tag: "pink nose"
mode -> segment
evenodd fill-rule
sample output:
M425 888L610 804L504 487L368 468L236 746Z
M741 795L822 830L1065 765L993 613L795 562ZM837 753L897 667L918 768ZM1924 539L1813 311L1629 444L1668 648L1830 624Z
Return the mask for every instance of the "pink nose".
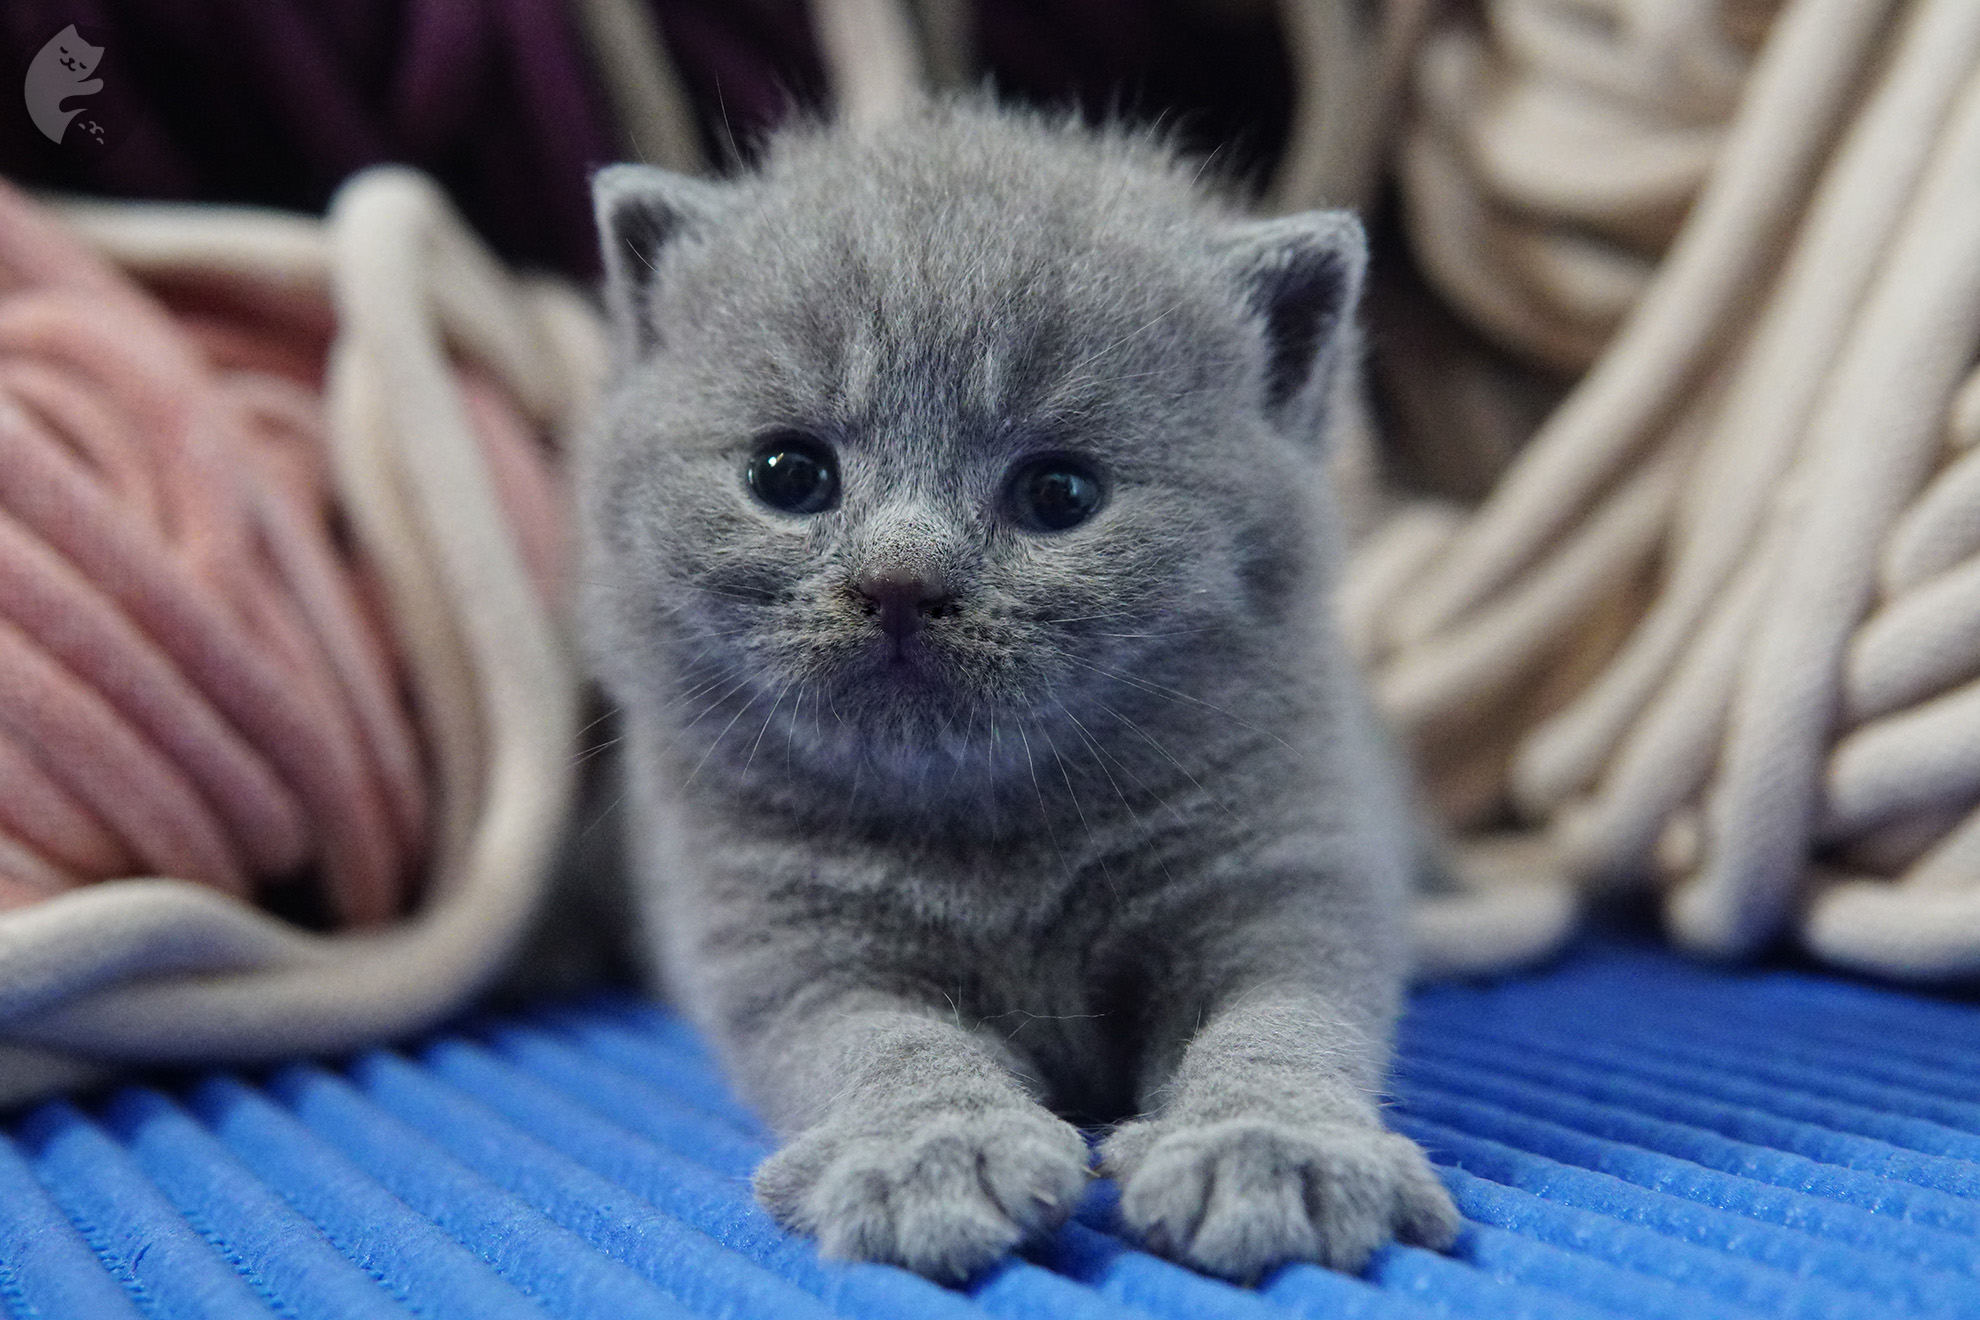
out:
M891 566L862 573L855 587L877 614L881 629L898 645L919 630L927 618L939 612L951 599L946 584L938 570L931 567L914 569Z

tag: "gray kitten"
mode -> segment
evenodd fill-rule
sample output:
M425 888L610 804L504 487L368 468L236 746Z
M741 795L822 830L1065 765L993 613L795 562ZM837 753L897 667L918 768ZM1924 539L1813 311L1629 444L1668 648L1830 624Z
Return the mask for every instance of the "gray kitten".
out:
M601 172L595 190L622 363L580 465L589 588L583 612L598 670L623 711L644 916L665 982L787 1144L756 1174L760 1201L829 1252L959 1279L1066 1218L1089 1175L1079 1122L1121 1121L1101 1149L1128 1222L1154 1250L1239 1280L1291 1259L1355 1269L1391 1235L1441 1248L1453 1238L1455 1210L1417 1146L1383 1128L1377 1102L1404 965L1402 906L1411 842L1402 795L1329 618L1333 519L1323 471L1327 408L1348 361L1365 245L1355 220L1338 212L1247 222L1210 199L1166 149L1145 139L948 104L870 134L807 128L779 136L756 176L718 184L628 165Z

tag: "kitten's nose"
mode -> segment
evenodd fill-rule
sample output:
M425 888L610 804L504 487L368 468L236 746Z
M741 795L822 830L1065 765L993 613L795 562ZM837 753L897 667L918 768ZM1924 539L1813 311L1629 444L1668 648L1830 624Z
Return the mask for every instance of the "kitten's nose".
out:
M941 612L951 600L947 585L939 570L932 566L910 567L890 565L869 570L861 574L855 584L856 589L877 612L881 629L899 645L919 629L926 619Z

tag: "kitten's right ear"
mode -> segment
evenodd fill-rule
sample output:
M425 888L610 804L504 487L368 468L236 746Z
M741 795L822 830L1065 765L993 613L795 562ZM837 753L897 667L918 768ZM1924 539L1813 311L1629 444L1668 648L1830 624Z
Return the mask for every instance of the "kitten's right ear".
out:
M667 247L685 234L713 222L723 207L727 186L647 165L617 164L602 168L593 178L593 197L605 275L605 294L616 340L627 359L642 358L658 344L650 303Z
M1367 263L1366 239L1359 219L1346 211L1314 211L1237 225L1227 241L1226 256L1246 303L1260 322L1266 349L1266 403L1270 410L1291 421L1323 403L1343 344L1343 331L1355 312Z

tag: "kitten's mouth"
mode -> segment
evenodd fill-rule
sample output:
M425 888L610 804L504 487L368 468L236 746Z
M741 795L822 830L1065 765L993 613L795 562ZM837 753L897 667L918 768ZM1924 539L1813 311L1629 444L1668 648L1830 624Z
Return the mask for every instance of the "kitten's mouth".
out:
M918 634L904 636L888 634L871 643L860 667L876 680L888 684L910 684L916 686L944 686L937 663L925 638Z
M870 637L846 655L840 667L838 682L842 702L849 701L853 707L887 710L887 722L904 717L939 716L943 710L961 698L951 657L923 631L908 635L883 634Z

